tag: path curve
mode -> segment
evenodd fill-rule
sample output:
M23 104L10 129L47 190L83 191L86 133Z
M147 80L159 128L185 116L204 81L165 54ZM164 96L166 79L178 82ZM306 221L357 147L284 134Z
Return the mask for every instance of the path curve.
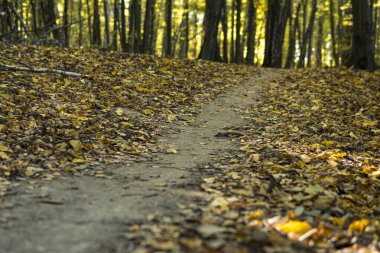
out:
M159 153L150 161L141 161L116 167L111 166L105 170L113 176L108 179L82 176L55 180L48 182L37 180L21 183L19 194L5 197L0 204L0 252L19 253L40 253L44 252L65 253L90 253L114 247L129 224L141 221L149 214L170 215L175 213L177 204L207 199L207 195L199 191L198 183L201 175L196 174L194 168L209 161L220 152L237 149L227 138L218 138L214 136L226 128L237 126L244 121L236 110L246 108L259 98L259 89L264 84L281 78L281 71L269 70L260 70L248 81L238 87L231 89L211 103L203 107L194 125L174 123L167 136L163 136L159 142L173 153Z

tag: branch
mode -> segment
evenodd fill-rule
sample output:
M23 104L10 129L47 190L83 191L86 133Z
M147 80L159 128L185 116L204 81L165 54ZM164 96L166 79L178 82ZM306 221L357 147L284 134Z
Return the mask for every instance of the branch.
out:
M82 74L74 72L60 70L48 68L40 68L26 67L22 67L7 65L0 62L0 70L9 71L23 71L37 73L46 73L59 74L67 76L78 77L82 76Z

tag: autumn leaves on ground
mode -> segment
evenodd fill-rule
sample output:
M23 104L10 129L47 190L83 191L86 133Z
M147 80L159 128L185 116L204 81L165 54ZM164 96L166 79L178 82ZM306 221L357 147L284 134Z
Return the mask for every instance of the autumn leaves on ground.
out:
M222 152L207 163L199 166L197 176L202 179L197 187L210 196L208 204L193 203L178 206L180 215L173 220L166 217L149 217L142 223L130 225L124 239L129 251L142 252L307 252L315 251L370 252L380 251L380 151L380 98L379 72L372 73L342 69L283 70L274 81L257 85L261 93L249 108L235 109L245 122L223 132L219 138L228 138L240 148L232 152ZM36 74L21 72L0 72L0 183L1 203L11 195L17 194L18 186L32 180L55 180L61 177L88 175L99 177L105 176L90 165L98 163L121 163L159 152L176 153L175 148L164 148L157 143L158 136L164 136L173 124L192 124L202 106L213 101L217 97L266 71L275 73L277 70L262 70L244 66L220 64L202 61L179 60L86 50L82 51L34 47L13 46L3 50L8 56L36 67L49 67L84 73L80 79L50 74Z

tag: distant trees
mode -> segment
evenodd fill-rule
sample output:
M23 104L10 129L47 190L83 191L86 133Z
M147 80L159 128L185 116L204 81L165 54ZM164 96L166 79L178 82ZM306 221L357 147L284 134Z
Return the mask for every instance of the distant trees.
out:
M94 47L133 53L159 54L168 57L190 57L208 60L273 67L299 68L318 66L338 66L343 65L359 68L375 68L376 60L380 61L380 7L375 0L214 0L58 0L0 0L0 41L11 43L25 42L40 44L50 44L66 47Z

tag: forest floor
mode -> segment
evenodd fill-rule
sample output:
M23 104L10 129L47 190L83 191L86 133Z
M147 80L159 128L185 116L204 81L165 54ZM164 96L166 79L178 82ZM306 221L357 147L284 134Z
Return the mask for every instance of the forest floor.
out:
M59 68L84 73L82 78L18 72L0 72L0 196L0 252L138 252L375 252L380 250L380 106L380 73L356 72L344 69L296 70L272 70L197 61L161 59L157 57L18 46L0 50L4 54L34 66Z

